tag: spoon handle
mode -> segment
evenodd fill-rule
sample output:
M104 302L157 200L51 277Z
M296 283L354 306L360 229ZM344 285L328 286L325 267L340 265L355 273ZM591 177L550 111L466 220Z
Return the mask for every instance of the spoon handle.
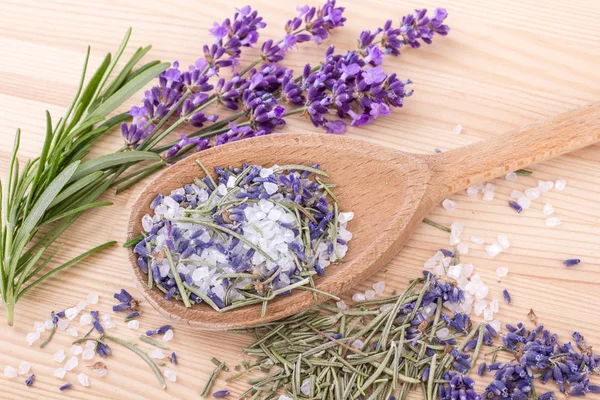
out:
M449 194L465 189L470 186L527 166L595 143L600 140L600 101L544 121L525 126L514 132L508 133L461 148L435 155L425 157L433 172L431 189L437 191L437 196L440 200Z

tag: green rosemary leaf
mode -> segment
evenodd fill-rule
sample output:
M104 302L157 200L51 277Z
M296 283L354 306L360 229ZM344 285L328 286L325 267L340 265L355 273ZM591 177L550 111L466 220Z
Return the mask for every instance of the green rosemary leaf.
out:
M63 189L59 195L50 203L49 208L51 208L74 195L74 194L78 193L83 189L90 186L103 176L103 171L96 171L84 177L79 179Z
M87 257L112 245L116 244L116 241L111 241L98 246L85 252L86 253L81 254L60 266L53 269L35 281L31 283L17 294L16 298L17 302L21 297L35 286L56 273L72 265L77 263Z
M49 335L46 340L45 340L40 344L40 348L42 348L43 349L51 340L56 332L57 326L58 325L54 324L51 330Z
M523 169L519 169L514 171L516 175L521 176L529 176L534 172L529 170Z
M29 273L25 278L23 282L27 282L43 269L53 258L56 254L62 247L62 244L61 244L49 255L44 262L37 266L35 270ZM20 290L20 286L18 286L15 291L17 292Z
M115 193L118 194L120 193L141 181L147 177L153 174L158 170L162 168L165 164L162 162L158 162L160 163L153 164L142 170L136 177L132 179L128 182L121 186L116 189Z
M107 120L102 124L98 127L106 127L109 129L113 128L113 127L121 124L122 123L132 118L128 112L125 112L114 116Z
M160 62L159 60L153 60L141 66L134 71L130 73L124 83L127 83L134 79L142 73L147 70L161 63Z
M149 68L127 83L110 97L96 109L95 109L90 118L97 117L104 117L114 110L158 75L169 67L171 63L161 63Z
M119 74L115 77L111 83L106 89L103 94L105 97L109 97L117 91L125 81L130 74L135 65L148 53L152 46L147 46L144 48L139 48L137 50L129 61L123 68ZM127 32L130 33L131 29Z
M44 221L42 225L45 225L54 222L58 220L84 211L93 208L108 206L114 204L111 202L98 202L86 204L53 217L46 221Z
M15 286L15 290L17 293L22 285L30 271L37 262L39 260L46 250L46 248L41 248L27 263L23 265L21 271L15 271L19 276L18 280Z
M125 242L122 246L122 247L127 248L133 247L143 239L144 237L143 235L139 235Z
M38 164L37 170L32 185L33 188L37 188L43 172L46 165L46 159L49 152L52 139L52 123L50 113L46 110L46 134L41 154L39 159ZM31 190L29 194L27 201L26 212L29 208L29 204L33 202L35 194L35 190Z
M168 349L168 347L164 344L157 341L145 335L142 335L138 338L142 341L146 343L162 349Z
M152 152L134 151L129 152L115 153L103 155L81 164L71 179L71 182L84 177L94 172L109 169L109 168L125 164L147 160L159 160L160 156Z
M91 50L90 45L87 48L81 75L76 92L63 118L61 118L54 131L54 134L56 138L60 137L65 125L69 119L76 105L82 91L84 83L87 70L87 67Z
M221 370L225 367L225 363L221 363L211 374L206 384L201 393L201 397L206 398L208 395L213 384Z
M291 164L287 165L279 166L273 170L275 171L273 172L278 172L286 170L292 170L305 171L310 172L316 175L320 175L322 176L329 177L328 173L322 170L308 166Z
M164 251L170 266L171 271L173 275L180 294L184 303L185 307L192 307L190 302L188 293L183 285L183 283L178 271L177 270L176 265L174 261L170 251L165 247Z
M422 222L436 228L449 233L450 232L451 232L450 228L448 228L427 218L424 218Z

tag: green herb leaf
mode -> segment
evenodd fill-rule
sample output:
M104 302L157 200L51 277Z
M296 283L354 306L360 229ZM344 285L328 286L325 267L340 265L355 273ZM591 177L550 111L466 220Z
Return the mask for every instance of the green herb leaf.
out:
M128 152L114 153L100 156L89 161L82 163L72 177L70 181L75 181L97 171L102 171L117 166L130 163L134 163L147 160L159 160L161 159L160 155L151 152L133 151Z

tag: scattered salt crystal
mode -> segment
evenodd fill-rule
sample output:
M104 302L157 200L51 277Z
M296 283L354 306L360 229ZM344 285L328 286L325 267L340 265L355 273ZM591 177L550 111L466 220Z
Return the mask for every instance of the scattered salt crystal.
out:
M63 331L65 331L67 328L69 324L69 321L65 319L59 319L57 326L58 330Z
M494 320L490 322L489 321L489 325L497 332L499 332L501 329L501 322L498 320Z
M42 333L46 330L44 323L40 321L35 321L34 324L34 330L39 332Z
M452 133L455 134L461 134L463 127L460 125L456 125L453 129Z
M365 296L366 300L372 300L374 299L376 294L375 291L371 290L367 290L365 293Z
M67 329L67 333L73 337L77 337L78 335L78 331L76 327L70 327Z
M66 362L64 367L67 371L71 371L73 369L77 366L79 362L77 357L75 356L73 356Z
M278 188L278 185L274 183L268 182L264 182L263 185L267 194L271 195L277 192Z
M312 388L312 380L311 378L307 378L302 382L300 390L305 396L309 396Z
M462 267L462 271L461 276L465 278L466 278L470 277L474 269L474 268L472 264L463 264Z
M560 180L558 180L555 182L554 189L558 191L563 191L566 187L567 183L566 180L562 179Z
M468 254L469 248L467 244L463 242L464 243L459 243L457 246L457 251L461 254Z
M493 299L490 304L490 309L495 313L499 311L499 303L497 299Z
M484 320L489 321L493 320L494 316L494 312L491 309L487 308L483 311Z
M475 186L470 186L472 187L467 188L466 192L469 197L476 197L479 192L479 188Z
M27 342L30 346L40 338L40 332L36 331L32 332L29 332L26 336L26 340Z
M494 257L498 255L502 252L502 248L498 243L494 243L485 247L486 253L487 253L489 257Z
M346 310L347 308L347 307L346 303L342 300L341 300L337 302L336 301L336 306L341 310Z
M95 368L94 371L98 376L103 377L101 376L106 376L108 372L106 368Z
M132 320L127 323L128 328L133 329L138 329L139 327L139 321L137 320Z
M456 203L453 201L449 199L444 199L442 203L443 208L447 211L450 212L454 211L456 208Z
M17 371L14 367L8 366L7 365L4 369L4 376L10 379L18 376Z
M457 280L461 277L462 269L462 265L460 264L456 264L458 265L453 265L448 268L447 276L451 278Z
M520 199L521 198L525 197L524 193L522 191L516 190L512 190L510 194L510 197L515 199L516 200Z
M561 224L561 220L557 217L550 217L546 219L546 225L549 227L556 227L560 225Z
M481 238L477 236L472 236L471 238L471 242L476 244L480 244L480 245L485 243L485 241Z
M153 349L149 354L150 357L154 359L161 359L165 358L165 355L161 349Z
M517 179L517 174L514 172L510 172L506 174L505 178L509 181L516 181Z
M531 202L532 203L530 199L526 197L522 197L518 199L517 202L523 209L527 209L531 206Z
M111 320L110 315L106 314L104 314L102 318L102 319L104 323L104 327L108 329L113 328L117 325Z
M280 395L277 400L293 400L292 398L286 395Z
M234 188L235 186L236 178L232 175L230 175L228 179L227 184L226 183L227 188Z
M487 306L488 302L485 300L477 300L474 304L474 312L476 316L480 316L483 312L483 311Z
M86 302L84 301L80 301L76 306L76 307L79 312L85 309L86 307Z
M510 247L510 243L506 235L501 234L499 235L498 236L498 244L504 249L506 249Z
M82 360L89 360L93 359L95 354L95 350L93 349L87 348L84 350L83 351L81 356Z
M525 190L525 194L527 198L531 200L535 200L539 198L541 194L541 191L538 186L533 188L529 188Z
M449 245L454 246L460 243L460 238L456 235L451 233L449 239Z
M85 346L86 349L92 349L92 350L96 348L96 345L94 341L86 341Z
M356 302L361 302L366 300L366 298L364 294L362 293L356 293L352 296L352 300Z
M18 373L22 375L22 374L26 374L29 373L31 366L30 362L22 361L19 366L19 368Z
M73 355L78 355L82 353L83 351L83 347L79 345L73 345L70 350L70 353Z
M554 186L554 182L552 181L540 181L542 180L538 181L538 186L540 189L540 190L542 193L547 192L553 188Z
M502 277L506 276L509 271L509 268L505 267L500 267L496 269L496 273L498 277L502 278Z
M376 294L381 294L385 291L385 287L386 285L384 281L380 281L373 284L372 287Z
M88 325L92 323L92 318L91 314L87 313L85 314L83 314L80 318L80 325Z
M486 201L490 201L494 200L495 194L495 192L493 191L484 191L483 200Z
M80 311L77 307L72 307L65 310L65 316L69 321L74 319Z
M485 298L488 295L489 289L487 286L483 285L482 286L478 288L477 292L475 293L475 297L480 300Z
M66 374L66 369L62 367L58 367L54 372L54 376L60 379L63 379Z
M165 377L171 382L175 382L177 379L176 372L172 370L165 369L164 374Z
M82 386L86 387L90 385L88 375L87 375L84 373L79 373L77 376L78 381Z
M53 356L53 360L56 362L61 363L65 360L66 356L64 350L62 349L60 349L56 351Z
M422 313L425 318L428 318L433 315L437 307L437 304L435 303L431 303L424 307Z
M451 224L451 233L458 237L459 236L461 235L464 229L464 228L463 224L457 221L456 221Z
M548 202L544 205L543 209L543 213L545 216L549 216L553 214L554 212L555 211L553 206Z
M436 332L436 337L439 339L446 339L449 335L450 333L448 328L442 328Z
M99 297L98 293L89 293L86 300L87 304L94 305L98 303Z
M173 339L174 333L172 329L168 329L163 336L162 340L166 342L167 341L169 341Z
M54 327L54 323L52 319L49 319L44 321L44 326L46 330L49 330L53 328Z
M360 340L356 340L352 343L352 347L359 349L359 350L363 348L364 346L364 342Z

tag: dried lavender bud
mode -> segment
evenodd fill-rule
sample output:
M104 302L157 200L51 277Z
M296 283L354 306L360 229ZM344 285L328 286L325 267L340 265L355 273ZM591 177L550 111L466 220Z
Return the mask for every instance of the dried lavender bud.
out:
M508 203L510 207L514 209L517 213L521 213L523 209L523 207L518 203L516 201L510 200Z
M213 393L213 397L216 398L223 398L229 396L230 392L229 390L225 389L224 390L220 390Z
M35 374L31 374L25 381L26 386L32 386L33 383L35 378Z
M506 303L509 304L511 303L511 297L509 293L505 288L503 291L503 297Z
M177 365L177 357L175 352L172 352L169 357L172 364Z
M483 376L485 374L487 367L486 363L484 362L483 362L479 365L478 370L478 374L479 376Z
M67 383L63 385L59 388L60 391L64 391L72 387L72 383Z
M580 263L582 261L579 259L568 259L564 261L563 260L563 265L567 267L575 266L576 265Z
M439 249L439 250L444 256L449 257L453 257L454 255L454 253L450 250L443 248Z

